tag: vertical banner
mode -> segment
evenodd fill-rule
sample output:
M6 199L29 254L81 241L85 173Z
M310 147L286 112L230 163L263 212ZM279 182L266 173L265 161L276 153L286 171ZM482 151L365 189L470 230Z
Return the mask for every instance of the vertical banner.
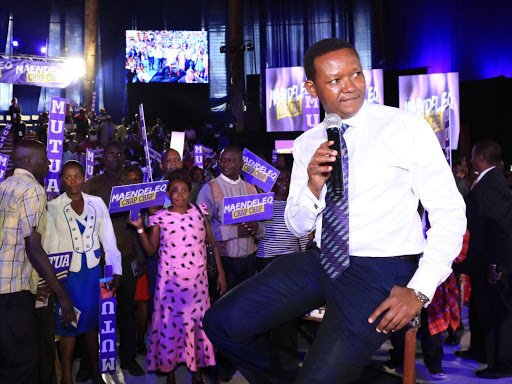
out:
M0 148L3 146L10 132L12 125L13 124L7 123L3 131L1 136L0 137Z
M460 129L459 92L459 74L455 72L447 73L429 74L399 77L399 107L422 116L427 120L436 134L443 150L457 149Z
M194 165L200 167L202 170L203 168L203 154L202 149L203 149L202 145L194 145Z
M4 180L7 168L9 156L2 154L0 154L0 182L2 182Z
M85 181L86 181L94 176L94 161L95 161L94 157L94 153L90 148L86 148L86 156L85 177Z
M152 175L151 161L150 159L148 142L147 137L147 132L145 122L143 104L139 104L139 111L140 125L142 141L145 153L146 164L146 168L145 181L148 182L153 182Z
M97 159L103 155L103 148L93 149L87 148L86 151L86 158L85 177L85 181L86 181L94 176L94 167L97 163Z
M277 150L275 149L273 149L272 154L272 164L275 168L277 165Z
M171 148L175 150L179 153L182 160L183 160L183 156L185 140L185 133L183 132L179 132L173 131L171 134L170 148Z
M100 334L100 373L114 373L116 370L116 312L116 297L111 285L113 280L112 273L112 265L105 265L105 277L99 280L100 288L99 332Z
M383 73L383 69L372 69L370 70L363 70L364 75L366 84L366 101L370 103L379 104L384 105L383 95L384 97Z
M62 98L52 97L50 101L50 107L49 126L47 144L47 155L50 162L50 169L45 181L46 191L49 198L54 198L58 196L60 191L60 181L59 174L62 168L62 157L64 133L64 128L66 109L66 99Z

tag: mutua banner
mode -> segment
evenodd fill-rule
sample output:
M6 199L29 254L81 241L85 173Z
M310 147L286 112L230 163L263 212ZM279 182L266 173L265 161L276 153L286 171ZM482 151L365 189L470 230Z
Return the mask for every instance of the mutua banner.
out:
M5 83L21 85L29 85L43 87L68 88L76 85L80 77L76 72L76 66L69 62L47 62L42 60L32 59L34 60L9 58L0 58L0 82Z
M265 192L270 192L280 172L275 168L247 149L243 149L243 165L241 169L240 174L245 177L247 182L255 185Z
M62 168L62 157L64 134L64 128L66 108L66 99L62 98L52 97L50 103L50 113L48 134L47 143L47 156L50 162L50 168L45 180L46 192L49 197L54 198L58 196L60 192L60 179L59 175Z
M4 180L7 168L9 157L8 155L0 154L0 182L2 182Z
M252 221L268 220L273 218L273 209L274 193L268 193L264 194L260 194L231 197L227 197L223 199L224 210L223 219L223 225L236 224Z
M13 124L6 124L6 125L2 133L2 135L0 135L0 148L3 146L10 132L12 125Z
M72 255L72 252L65 252L63 253L49 254L48 257L51 264L54 270L56 276L58 280L63 281L67 280L69 272L71 259ZM39 287L45 286L47 283L41 276L38 283Z

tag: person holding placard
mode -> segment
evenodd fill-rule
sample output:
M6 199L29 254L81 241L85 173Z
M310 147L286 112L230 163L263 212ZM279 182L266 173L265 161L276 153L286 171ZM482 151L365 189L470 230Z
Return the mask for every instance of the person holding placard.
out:
M100 264L101 251L100 245L104 248L106 265L113 265L114 278L113 285L117 290L120 283L122 273L121 256L116 244L116 240L111 220L106 206L101 198L82 193L85 179L85 175L81 164L75 161L69 161L63 166L60 176L61 184L65 192L48 204L48 211L56 223L56 229L59 239L57 252L73 251L68 280L63 285L73 301L75 308L80 311L80 316L76 327L72 325L66 327L56 324L56 334L61 336L60 340L63 371L62 384L73 384L72 373L73 353L76 336L84 335L91 368L91 378L94 384L104 383L99 372L98 339L99 309L99 280L102 276ZM57 303L57 314L61 306Z
M137 279L143 272L145 259L143 250L134 228L127 223L128 212L110 213L118 248L121 253L123 275L121 279L121 286L117 293L117 323L120 341L119 353L121 362L121 368L127 370L133 376L141 376L145 373L136 360L137 355L136 342L136 315L134 309L134 301ZM101 197L106 206L110 203L110 197L113 187L130 184L132 182L123 176L123 166L125 159L122 145L117 141L111 141L105 146L103 154L104 172L87 180L84 190L88 194ZM132 269L132 262L137 266Z
M213 347L202 329L202 321L205 311L211 306L208 294L208 279L206 269L206 242L210 243L214 251L219 275L217 283L221 296L226 290L226 282L218 250L208 222L204 217L207 213L205 206L198 207L190 204L191 178L181 170L170 173L167 193L172 202L172 206L161 209L149 218L150 233L144 232L142 216L136 221L130 221L137 229L146 254L153 255L159 250L158 275L148 353L148 369L168 373L167 384L176 383L174 371L178 363L185 363L193 373L192 384L204 383L197 368L216 365Z

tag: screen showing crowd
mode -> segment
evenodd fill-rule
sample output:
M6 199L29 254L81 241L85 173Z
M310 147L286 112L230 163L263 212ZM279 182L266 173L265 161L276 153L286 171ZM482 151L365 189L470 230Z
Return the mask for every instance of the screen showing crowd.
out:
M126 83L170 82L189 83L209 83L208 43L208 36L206 31L148 31L126 30Z

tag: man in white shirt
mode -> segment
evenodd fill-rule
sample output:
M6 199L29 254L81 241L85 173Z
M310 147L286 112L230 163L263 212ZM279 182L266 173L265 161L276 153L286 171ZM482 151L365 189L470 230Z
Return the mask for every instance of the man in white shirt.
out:
M298 237L316 229L315 244L304 252L281 257L252 279L242 284L214 305L205 316L204 327L212 343L231 358L250 383L352 383L358 379L365 365L391 332L401 329L431 300L438 285L450 275L452 262L460 251L466 226L464 202L457 190L451 172L432 129L421 117L393 108L365 103L365 81L358 55L350 43L340 39L327 39L316 43L305 52L304 63L307 77L306 88L311 95L319 98L327 114L336 113L348 127L343 136L348 152L348 212L350 223L347 243L339 236L330 243L320 244L322 236L322 217L326 211L327 182L338 152L328 148L326 128L321 124L303 134L294 143L294 166L285 217L289 229ZM301 369L273 348L265 332L271 327L309 311L327 302L327 309L321 326ZM324 269L320 248L333 248L349 246L344 259L350 263L335 277ZM429 212L432 226L425 241L417 208L419 199ZM417 257L423 253L418 267Z

